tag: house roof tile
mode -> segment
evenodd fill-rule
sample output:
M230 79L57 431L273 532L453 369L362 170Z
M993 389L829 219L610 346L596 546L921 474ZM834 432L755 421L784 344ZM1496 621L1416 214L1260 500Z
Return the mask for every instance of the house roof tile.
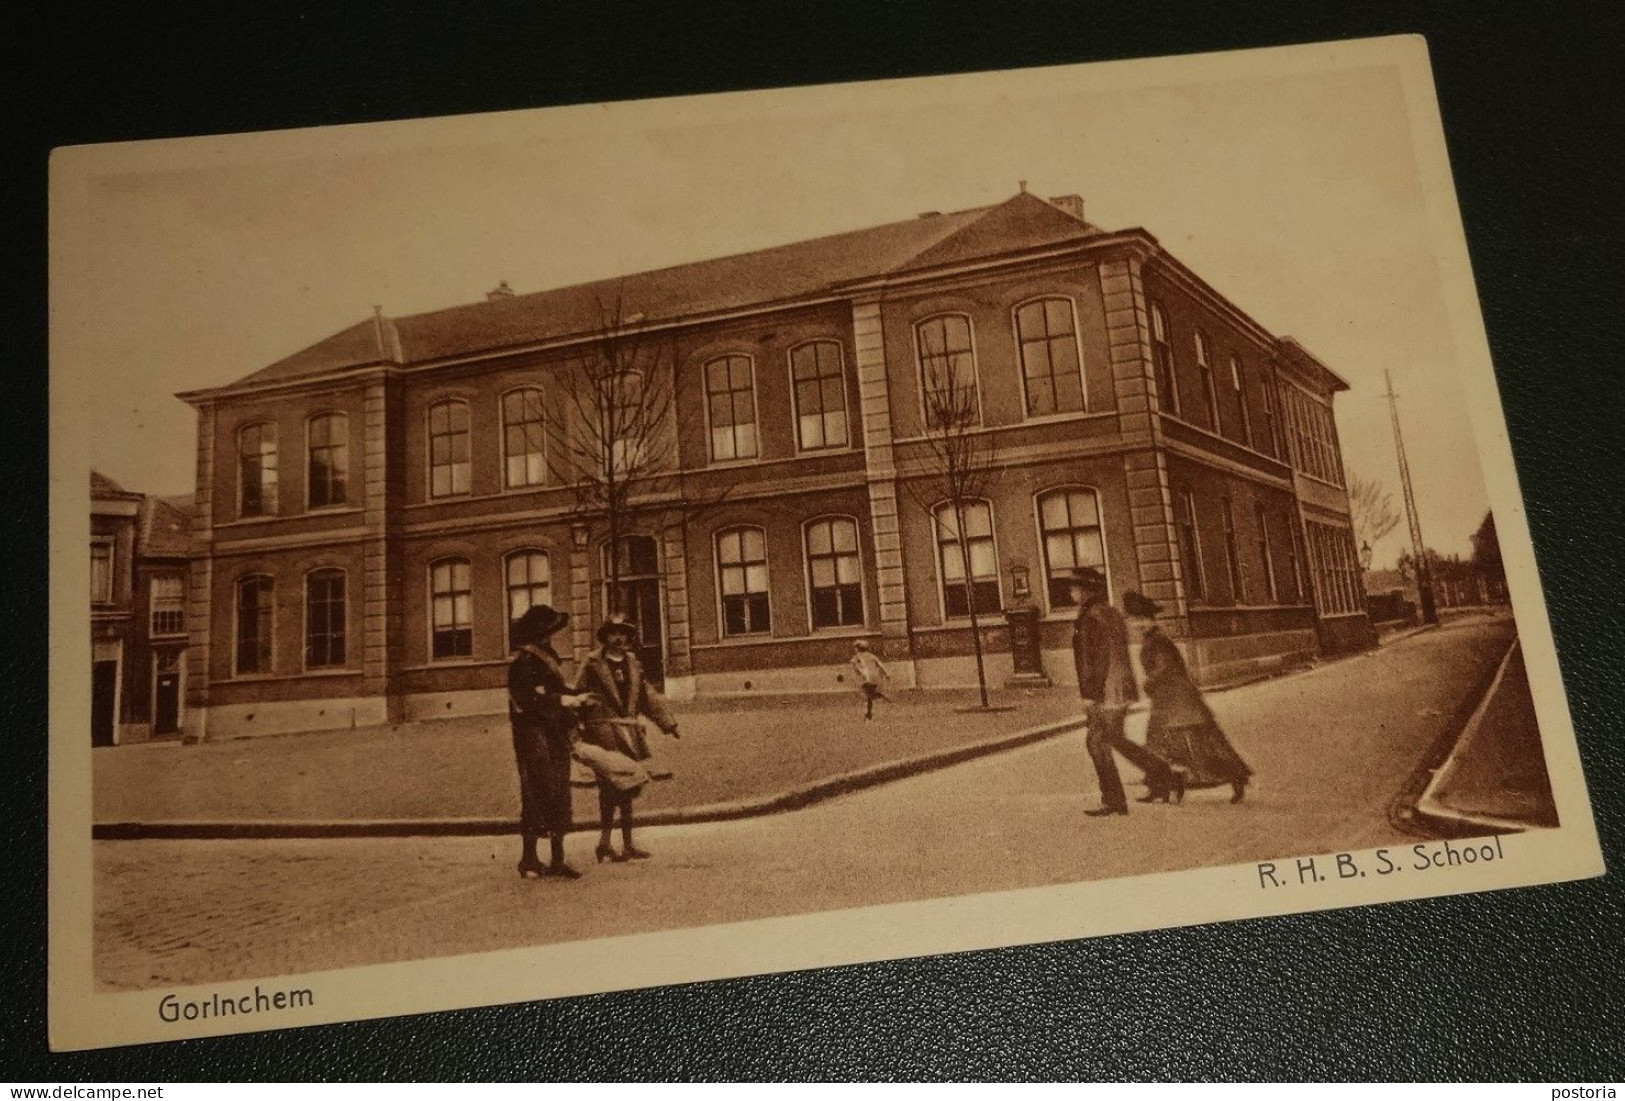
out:
M842 285L1082 239L1102 230L1024 191L1000 204L947 214L936 214L746 253L683 264L611 279L485 301L403 317L367 319L239 380L238 386L284 381L384 362L413 363L540 342L586 336L603 329L603 310L618 300L644 324L761 305L786 304L838 291Z

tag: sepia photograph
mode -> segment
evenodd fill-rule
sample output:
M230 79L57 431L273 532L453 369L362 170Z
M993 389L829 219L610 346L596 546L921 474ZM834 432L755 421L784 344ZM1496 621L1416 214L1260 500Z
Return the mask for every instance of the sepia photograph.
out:
M1138 930L1585 878L1603 871L1462 236L1424 45L1393 38L1242 52L57 150L52 166L51 1024L57 1049L175 1039Z

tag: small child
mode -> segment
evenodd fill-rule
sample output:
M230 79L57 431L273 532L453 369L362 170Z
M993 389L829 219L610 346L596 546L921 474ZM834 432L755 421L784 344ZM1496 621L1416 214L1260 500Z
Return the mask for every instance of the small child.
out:
M854 654L850 664L860 678L865 704L865 720L873 720L873 705L876 698L890 700L883 693L880 686L883 679L889 681L889 673L878 657L872 652L868 642L860 639L854 642Z

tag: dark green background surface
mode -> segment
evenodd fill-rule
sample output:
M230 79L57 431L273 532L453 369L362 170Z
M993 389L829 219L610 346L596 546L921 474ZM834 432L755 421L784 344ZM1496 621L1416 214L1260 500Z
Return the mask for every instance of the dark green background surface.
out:
M1623 8L1617 4L1167 4L871 3L812 6L700 3L660 5L313 4L196 6L53 4L50 16L8 15L8 201L1 223L8 274L3 444L12 476L1 528L9 545L4 690L4 1030L0 1078L54 1082L314 1078L1453 1078L1618 1081L1625 1063L1620 876L1565 885L695 986L54 1057L45 1050L45 294L45 161L52 145L316 125L710 91L1088 61L1398 33L1427 35L1478 286L1606 854L1621 856L1621 714L1625 714L1624 359L1621 350Z

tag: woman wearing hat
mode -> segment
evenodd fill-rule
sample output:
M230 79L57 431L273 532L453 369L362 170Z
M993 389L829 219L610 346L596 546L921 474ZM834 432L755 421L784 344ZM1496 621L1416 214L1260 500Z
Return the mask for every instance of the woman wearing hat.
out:
M1205 788L1229 784L1233 791L1232 803L1241 803L1252 772L1227 739L1189 673L1178 647L1157 627L1158 604L1132 590L1124 596L1124 612L1141 637L1140 657L1144 689L1150 703L1146 746L1184 773L1186 788Z
M564 860L563 840L571 825L570 761L577 711L588 698L571 692L562 672L561 660L550 644L552 637L569 625L570 615L545 605L534 605L513 623L512 636L518 648L510 664L508 681L512 734L520 782L522 855L517 868L521 878L550 876L572 879L580 877ZM543 833L550 837L551 864L544 868L537 856L537 840Z
M611 616L597 630L599 645L582 664L575 688L592 701L583 715L582 742L641 762L651 757L640 719L646 716L667 735L678 738L678 727L661 694L648 683L636 652L638 638L636 628L620 616ZM647 859L650 854L636 847L633 841L633 802L641 790L641 783L629 787L620 777L595 769L598 782L601 833L596 855L598 862ZM623 848L618 854L612 844L613 822L619 810Z

